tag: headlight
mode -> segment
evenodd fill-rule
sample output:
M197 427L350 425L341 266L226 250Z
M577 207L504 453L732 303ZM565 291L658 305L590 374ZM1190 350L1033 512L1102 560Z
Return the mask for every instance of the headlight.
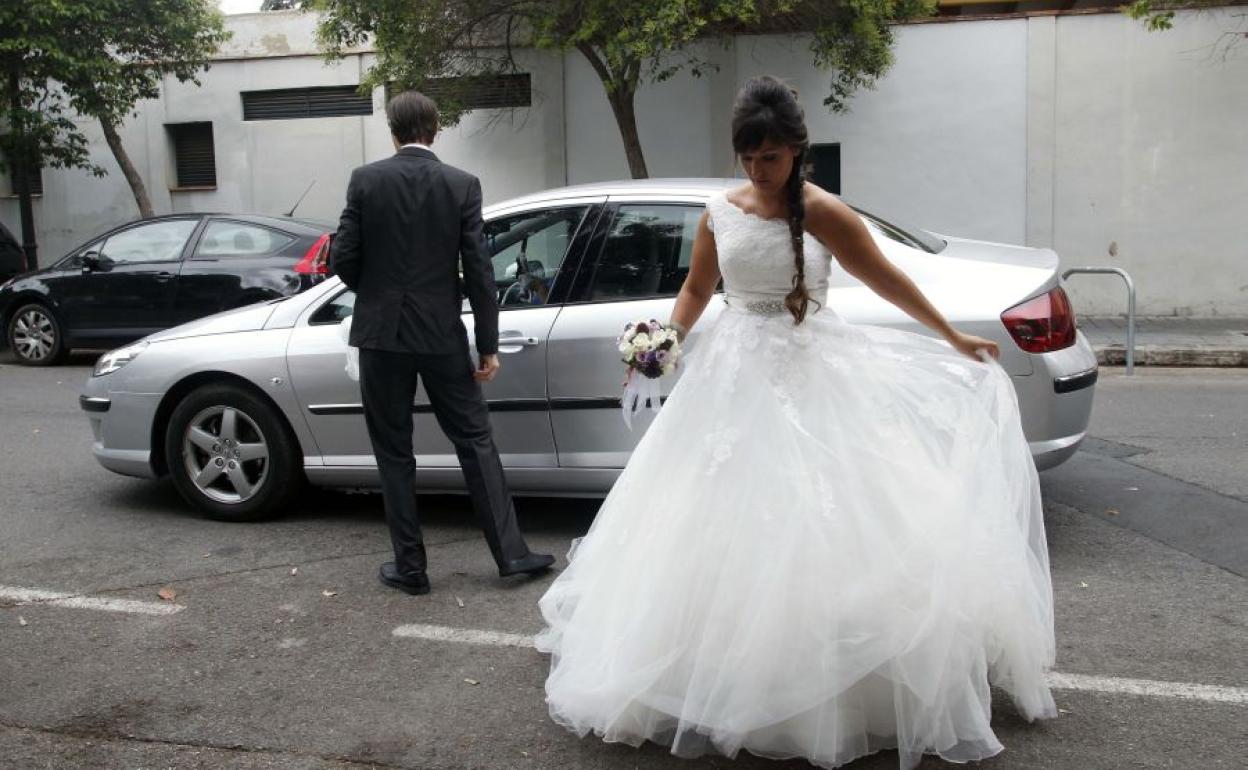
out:
M148 347L149 343L145 341L140 341L104 354L97 362L94 371L94 376L101 376L113 373L132 361Z

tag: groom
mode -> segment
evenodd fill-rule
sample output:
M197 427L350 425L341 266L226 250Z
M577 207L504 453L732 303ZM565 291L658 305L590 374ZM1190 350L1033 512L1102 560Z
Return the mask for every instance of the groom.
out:
M378 467L395 558L379 568L382 583L413 595L431 591L415 496L412 406L419 378L423 381L437 421L456 449L473 506L501 576L543 572L555 562L552 556L530 552L521 534L496 447L480 383L492 380L498 371L498 308L492 263L482 235L482 192L478 178L442 162L428 149L438 130L436 103L414 90L392 97L386 109L397 154L353 171L331 256L332 269L356 295L349 344L359 348L360 385L367 427ZM473 312L478 363L474 369L461 316L459 277L460 267Z

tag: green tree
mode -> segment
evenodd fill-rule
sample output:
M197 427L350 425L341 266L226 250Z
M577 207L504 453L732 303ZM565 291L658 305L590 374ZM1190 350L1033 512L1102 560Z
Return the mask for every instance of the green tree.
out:
M143 182L122 144L117 129L141 99L158 98L164 74L171 74L181 81L193 80L227 36L221 14L206 0L40 0L36 2L0 4L0 64L6 76L0 85L3 161L11 166L21 204L23 239L29 267L36 263L30 196L26 183L26 170L45 166L83 168L100 177L107 170L90 160L88 142L75 119L75 114L98 120L110 148L130 186L142 217L154 214Z
M1175 16L1178 11L1203 11L1231 5L1230 0L1179 0L1175 2L1164 2L1164 0L1134 0L1120 9L1128 16L1141 22L1149 32L1157 32L1172 29ZM1240 23L1238 29L1225 29L1208 48L1212 59L1226 59L1233 47L1248 37L1248 24L1243 21L1248 15L1237 14Z
M833 73L824 104L834 111L844 111L852 94L861 87L871 87L892 63L892 23L932 14L934 0L424 0L318 0L316 6L324 11L318 33L331 61L372 40L378 58L361 88L392 82L404 88L422 88L431 78L498 74L516 70L511 51L520 46L581 53L601 80L621 135L629 167L634 179L649 176L637 129L634 97L641 83L662 81L687 68L696 77L715 66L698 55L695 43L710 40L725 43L735 35L766 32L810 32L810 51L814 64ZM442 84L439 103L443 124L452 125L464 114L463 90L471 86L471 78L460 78L459 93Z

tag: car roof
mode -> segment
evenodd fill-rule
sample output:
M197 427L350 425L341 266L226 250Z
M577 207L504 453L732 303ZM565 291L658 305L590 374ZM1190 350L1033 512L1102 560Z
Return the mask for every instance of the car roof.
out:
M299 234L320 234L335 231L335 226L331 224L314 220L273 215L220 213L212 213L206 215L215 218L226 219L275 227Z
M116 231L146 222L156 222L181 219L210 217L264 225L303 234L331 232L337 227L332 223L306 218L289 217L277 215L220 212L216 211L192 211L166 214L130 220L93 235L87 242Z
M746 181L738 178L661 178L618 180L589 183L549 189L501 201L487 207L487 211L530 203L582 197L644 194L667 195L691 194L701 197L708 197L720 191L741 185Z

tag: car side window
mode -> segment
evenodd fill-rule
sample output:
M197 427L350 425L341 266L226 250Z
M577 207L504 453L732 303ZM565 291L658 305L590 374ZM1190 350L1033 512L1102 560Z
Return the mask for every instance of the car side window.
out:
M180 260L185 244L199 222L194 219L178 219L140 225L110 236L100 250L100 260L109 264L176 261Z
M309 319L309 325L320 325L339 324L353 314L353 309L356 296L354 291L347 290L337 295L317 309Z
M569 246L589 207L576 206L532 211L498 218L486 223L483 229L493 264L495 281L499 291L499 304L501 308L545 305L565 259Z
M619 207L608 232L596 266L590 292L591 301L603 301L674 296L678 293L689 271L693 242L704 207L697 205L625 204Z
M196 251L196 256L210 258L257 256L273 253L285 247L294 241L293 236L261 226L245 223L221 220L214 220L207 225Z
M58 268L65 269L80 267L83 263L84 256L93 252L98 254L104 242L103 240L97 240L71 253L54 266Z

